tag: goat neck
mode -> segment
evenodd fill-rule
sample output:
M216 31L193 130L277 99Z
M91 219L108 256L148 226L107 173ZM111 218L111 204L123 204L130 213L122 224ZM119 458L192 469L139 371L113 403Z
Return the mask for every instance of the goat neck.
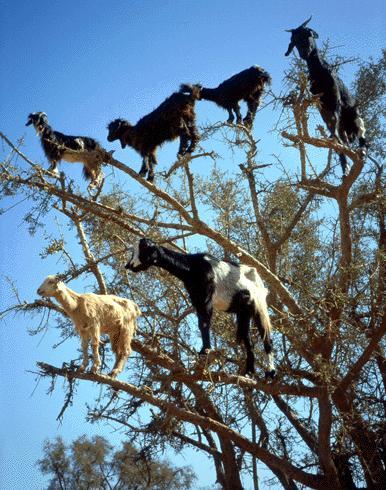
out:
M190 273L190 268L187 261L186 254L181 253L173 251L159 245L157 260L155 265L167 271L179 279L185 281L187 277Z
M207 88L203 87L200 92L200 98L202 99L209 100L215 102L217 101L218 97L217 89L215 88Z
M48 123L43 123L40 125L35 127L37 134L46 138L53 139L55 138L54 130L52 128Z
M74 291L67 287L64 283L60 282L57 286L57 290L52 295L61 305L66 312L66 313L71 314L71 312L75 311L78 305L78 294Z
M307 58L305 58L309 72L311 77L317 77L320 75L320 71L325 68L325 63L324 61L320 56L319 52L316 47Z

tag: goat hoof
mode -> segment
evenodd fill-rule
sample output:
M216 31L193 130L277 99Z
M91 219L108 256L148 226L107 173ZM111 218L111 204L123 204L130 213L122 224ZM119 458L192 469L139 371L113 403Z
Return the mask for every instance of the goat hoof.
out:
M90 372L93 374L97 374L99 370L99 367L97 366L93 366Z
M211 349L209 348L202 348L199 353L200 356L207 356L211 351Z
M117 370L113 369L109 374L110 377L115 378L116 378L118 374L119 374Z
M265 378L268 379L274 379L276 376L276 372L273 368L273 370L267 371L265 373Z

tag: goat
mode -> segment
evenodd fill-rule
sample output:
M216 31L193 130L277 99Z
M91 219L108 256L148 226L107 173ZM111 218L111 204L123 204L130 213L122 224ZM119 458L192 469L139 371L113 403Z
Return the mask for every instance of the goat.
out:
M48 275L36 292L40 295L46 297L54 297L61 305L74 324L76 330L81 338L83 358L79 371L84 371L88 365L88 346L91 341L93 353L93 364L91 372L96 373L100 368L101 362L98 350L101 334L108 334L116 360L110 376L115 377L123 370L125 363L131 352L131 341L136 329L136 318L142 314L139 308L133 301L113 295L102 295L90 293L82 294L77 293L69 288L61 281L60 276Z
M181 91L190 93L194 89L199 90L199 98L215 102L217 105L227 110L229 115L227 122L233 124L235 112L237 124L244 122L246 126L251 127L257 110L266 84L271 84L271 78L269 74L259 66L252 66L231 77L220 84L215 88L207 88L197 85L181 84ZM243 121L241 114L239 103L243 99L247 104L248 110L246 116Z
M291 39L285 56L289 55L295 46L301 58L306 61L309 73L310 87L312 94L320 96L320 113L332 136L340 143L348 145L357 139L361 148L366 146L364 123L355 101L342 81L321 56L316 46L315 40L319 35L312 29L306 27L312 17L295 29L286 30L291 33ZM344 177L349 172L348 163L345 155L340 152L339 157Z
M165 142L180 138L180 144L177 157L193 152L199 139L198 133L195 122L195 101L199 97L196 89L187 95L180 92L175 92L153 111L142 118L133 126L129 122L122 119L116 119L109 123L107 140L110 142L119 139L122 147L130 146L140 153L143 159L139 175L143 177L147 175L147 180L152 183L154 179L154 167L157 163L156 154L156 149Z
M83 162L83 174L86 180L91 180L89 188L95 187L99 187L103 178L103 174L101 170L101 165L110 161L112 153L104 150L98 142L92 138L79 136L69 136L57 131L54 131L49 124L47 116L44 112L36 112L29 114L26 126L33 125L37 133L41 139L41 144L45 154L50 163L49 171L58 174L57 165L62 159L70 163L79 162Z
M125 268L137 272L146 270L153 265L166 270L182 281L189 294L192 304L196 310L203 344L200 354L206 354L211 349L210 336L210 328L213 309L236 314L237 326L237 340L244 343L246 351L246 366L244 374L252 374L254 370L254 354L252 348L250 334L250 324L251 318L255 323L263 340L268 362L267 377L274 377L275 373L270 335L271 331L271 325L267 307L266 298L268 292L255 269L244 265L237 265L229 262L221 261L206 253L188 254L179 253L161 246L146 238L142 238L133 248L131 257Z

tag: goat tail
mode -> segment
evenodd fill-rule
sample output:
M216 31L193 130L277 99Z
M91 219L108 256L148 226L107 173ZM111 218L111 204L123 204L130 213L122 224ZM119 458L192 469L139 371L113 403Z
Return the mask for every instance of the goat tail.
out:
M85 180L92 180L93 176L93 174L90 170L86 165L83 165L83 176Z
M203 88L198 84L188 84L184 83L180 85L180 87L179 92L185 94L191 95L193 99L196 100L200 99L201 88Z
M133 304L135 312L136 318L140 316L142 316L142 312L136 303L133 302Z
M272 332L272 327L268 311L267 303L266 303L265 299L258 302L255 315L255 323L260 333L263 340L269 340Z

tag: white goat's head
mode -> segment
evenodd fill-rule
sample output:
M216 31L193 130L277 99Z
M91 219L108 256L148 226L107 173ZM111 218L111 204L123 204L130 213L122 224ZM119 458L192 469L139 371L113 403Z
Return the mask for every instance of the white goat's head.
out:
M125 267L133 272L138 272L146 270L152 265L155 265L157 262L159 252L159 248L151 239L142 238L132 247L130 247L131 251L131 256Z
M26 126L33 125L37 133L40 135L44 129L48 126L48 121L46 113L42 112L37 112L33 113L30 113L27 121Z
M46 277L46 278L37 290L37 294L41 296L47 296L45 297L51 296L57 293L59 289L59 286L62 282L62 277L58 275L50 275Z

